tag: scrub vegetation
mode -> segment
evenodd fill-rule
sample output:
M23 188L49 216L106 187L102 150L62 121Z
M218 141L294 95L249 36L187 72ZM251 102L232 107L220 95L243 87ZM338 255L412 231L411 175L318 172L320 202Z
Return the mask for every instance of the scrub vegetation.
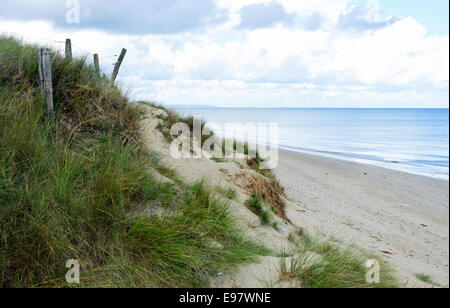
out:
M77 259L81 265L81 287L207 287L210 276L231 270L243 262L256 261L259 254L267 254L267 250L244 239L229 212L227 202L208 190L202 182L192 186L181 184L162 184L153 177L151 170L155 169L168 177L174 177L173 171L160 163L156 155L142 144L139 129L139 122L143 114L138 104L130 104L128 100L106 75L98 76L85 59L66 60L62 55L52 51L53 82L56 111L51 117L45 117L46 108L40 89L38 73L38 46L26 45L11 37L0 37L0 287L69 287L65 280L67 259ZM172 208L171 215L153 216L146 214L146 208ZM230 191L225 193L229 198L234 197ZM210 241L221 245L210 245Z

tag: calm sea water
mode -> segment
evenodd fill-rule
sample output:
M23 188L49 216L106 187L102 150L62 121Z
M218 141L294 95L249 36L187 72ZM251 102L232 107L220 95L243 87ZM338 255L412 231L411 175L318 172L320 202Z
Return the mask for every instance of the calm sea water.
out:
M208 122L221 124L232 123L278 123L280 128L280 148L359 162L412 173L448 180L449 176L449 109L253 109L212 108L210 109L179 109L184 114L199 115Z

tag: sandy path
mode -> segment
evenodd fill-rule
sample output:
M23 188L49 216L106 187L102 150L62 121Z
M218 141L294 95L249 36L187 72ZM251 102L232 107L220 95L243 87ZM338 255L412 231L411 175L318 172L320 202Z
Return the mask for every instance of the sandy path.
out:
M295 224L309 229L331 234L353 242L359 246L374 252L388 251L393 254L384 256L396 268L407 286L413 286L418 282L414 277L416 273L430 275L434 281L447 287L449 283L449 187L447 182L366 165L280 150L280 163L276 172L290 199L306 212L291 211L290 217Z

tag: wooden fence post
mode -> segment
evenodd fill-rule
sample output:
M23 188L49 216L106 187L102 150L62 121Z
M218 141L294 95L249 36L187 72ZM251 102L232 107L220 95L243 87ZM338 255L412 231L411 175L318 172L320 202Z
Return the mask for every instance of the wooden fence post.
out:
M94 64L95 70L98 76L100 76L100 69L99 62L99 58L98 54L94 54Z
M47 48L41 48L39 51L39 72L40 82L42 89L43 94L47 105L47 115L52 114L54 109L53 96L52 76L52 72L50 52Z
M70 39L66 39L65 51L65 55L66 59L72 60L72 48L71 41Z
M115 81L119 72L120 67L126 54L127 51L124 47L124 50L123 48L116 64L115 65L112 77L112 82L116 82Z

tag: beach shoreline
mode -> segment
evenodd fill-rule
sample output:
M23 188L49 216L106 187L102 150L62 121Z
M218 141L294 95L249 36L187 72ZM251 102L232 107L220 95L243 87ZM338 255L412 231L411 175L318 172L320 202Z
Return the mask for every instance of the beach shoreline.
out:
M275 171L281 183L285 187L287 196L299 209L290 209L289 217L294 223L310 231L323 232L354 243L360 247L381 255L398 271L404 286L409 287L418 274L429 275L438 285L449 286L449 190L448 181L397 171L380 167L326 157L284 150L279 150L279 166Z
M326 158L333 159L341 161L345 161L362 165L374 166L374 167L386 169L393 171L410 174L412 175L425 177L443 181L450 182L450 178L449 174L441 174L431 173L432 171L424 172L426 171L414 171L406 167L401 161L397 161L375 160L367 158L348 155L344 155L340 153L336 153L323 151L319 151L312 149L298 149L293 147L285 146L279 146L279 149L282 151L290 152L314 156L318 156Z

